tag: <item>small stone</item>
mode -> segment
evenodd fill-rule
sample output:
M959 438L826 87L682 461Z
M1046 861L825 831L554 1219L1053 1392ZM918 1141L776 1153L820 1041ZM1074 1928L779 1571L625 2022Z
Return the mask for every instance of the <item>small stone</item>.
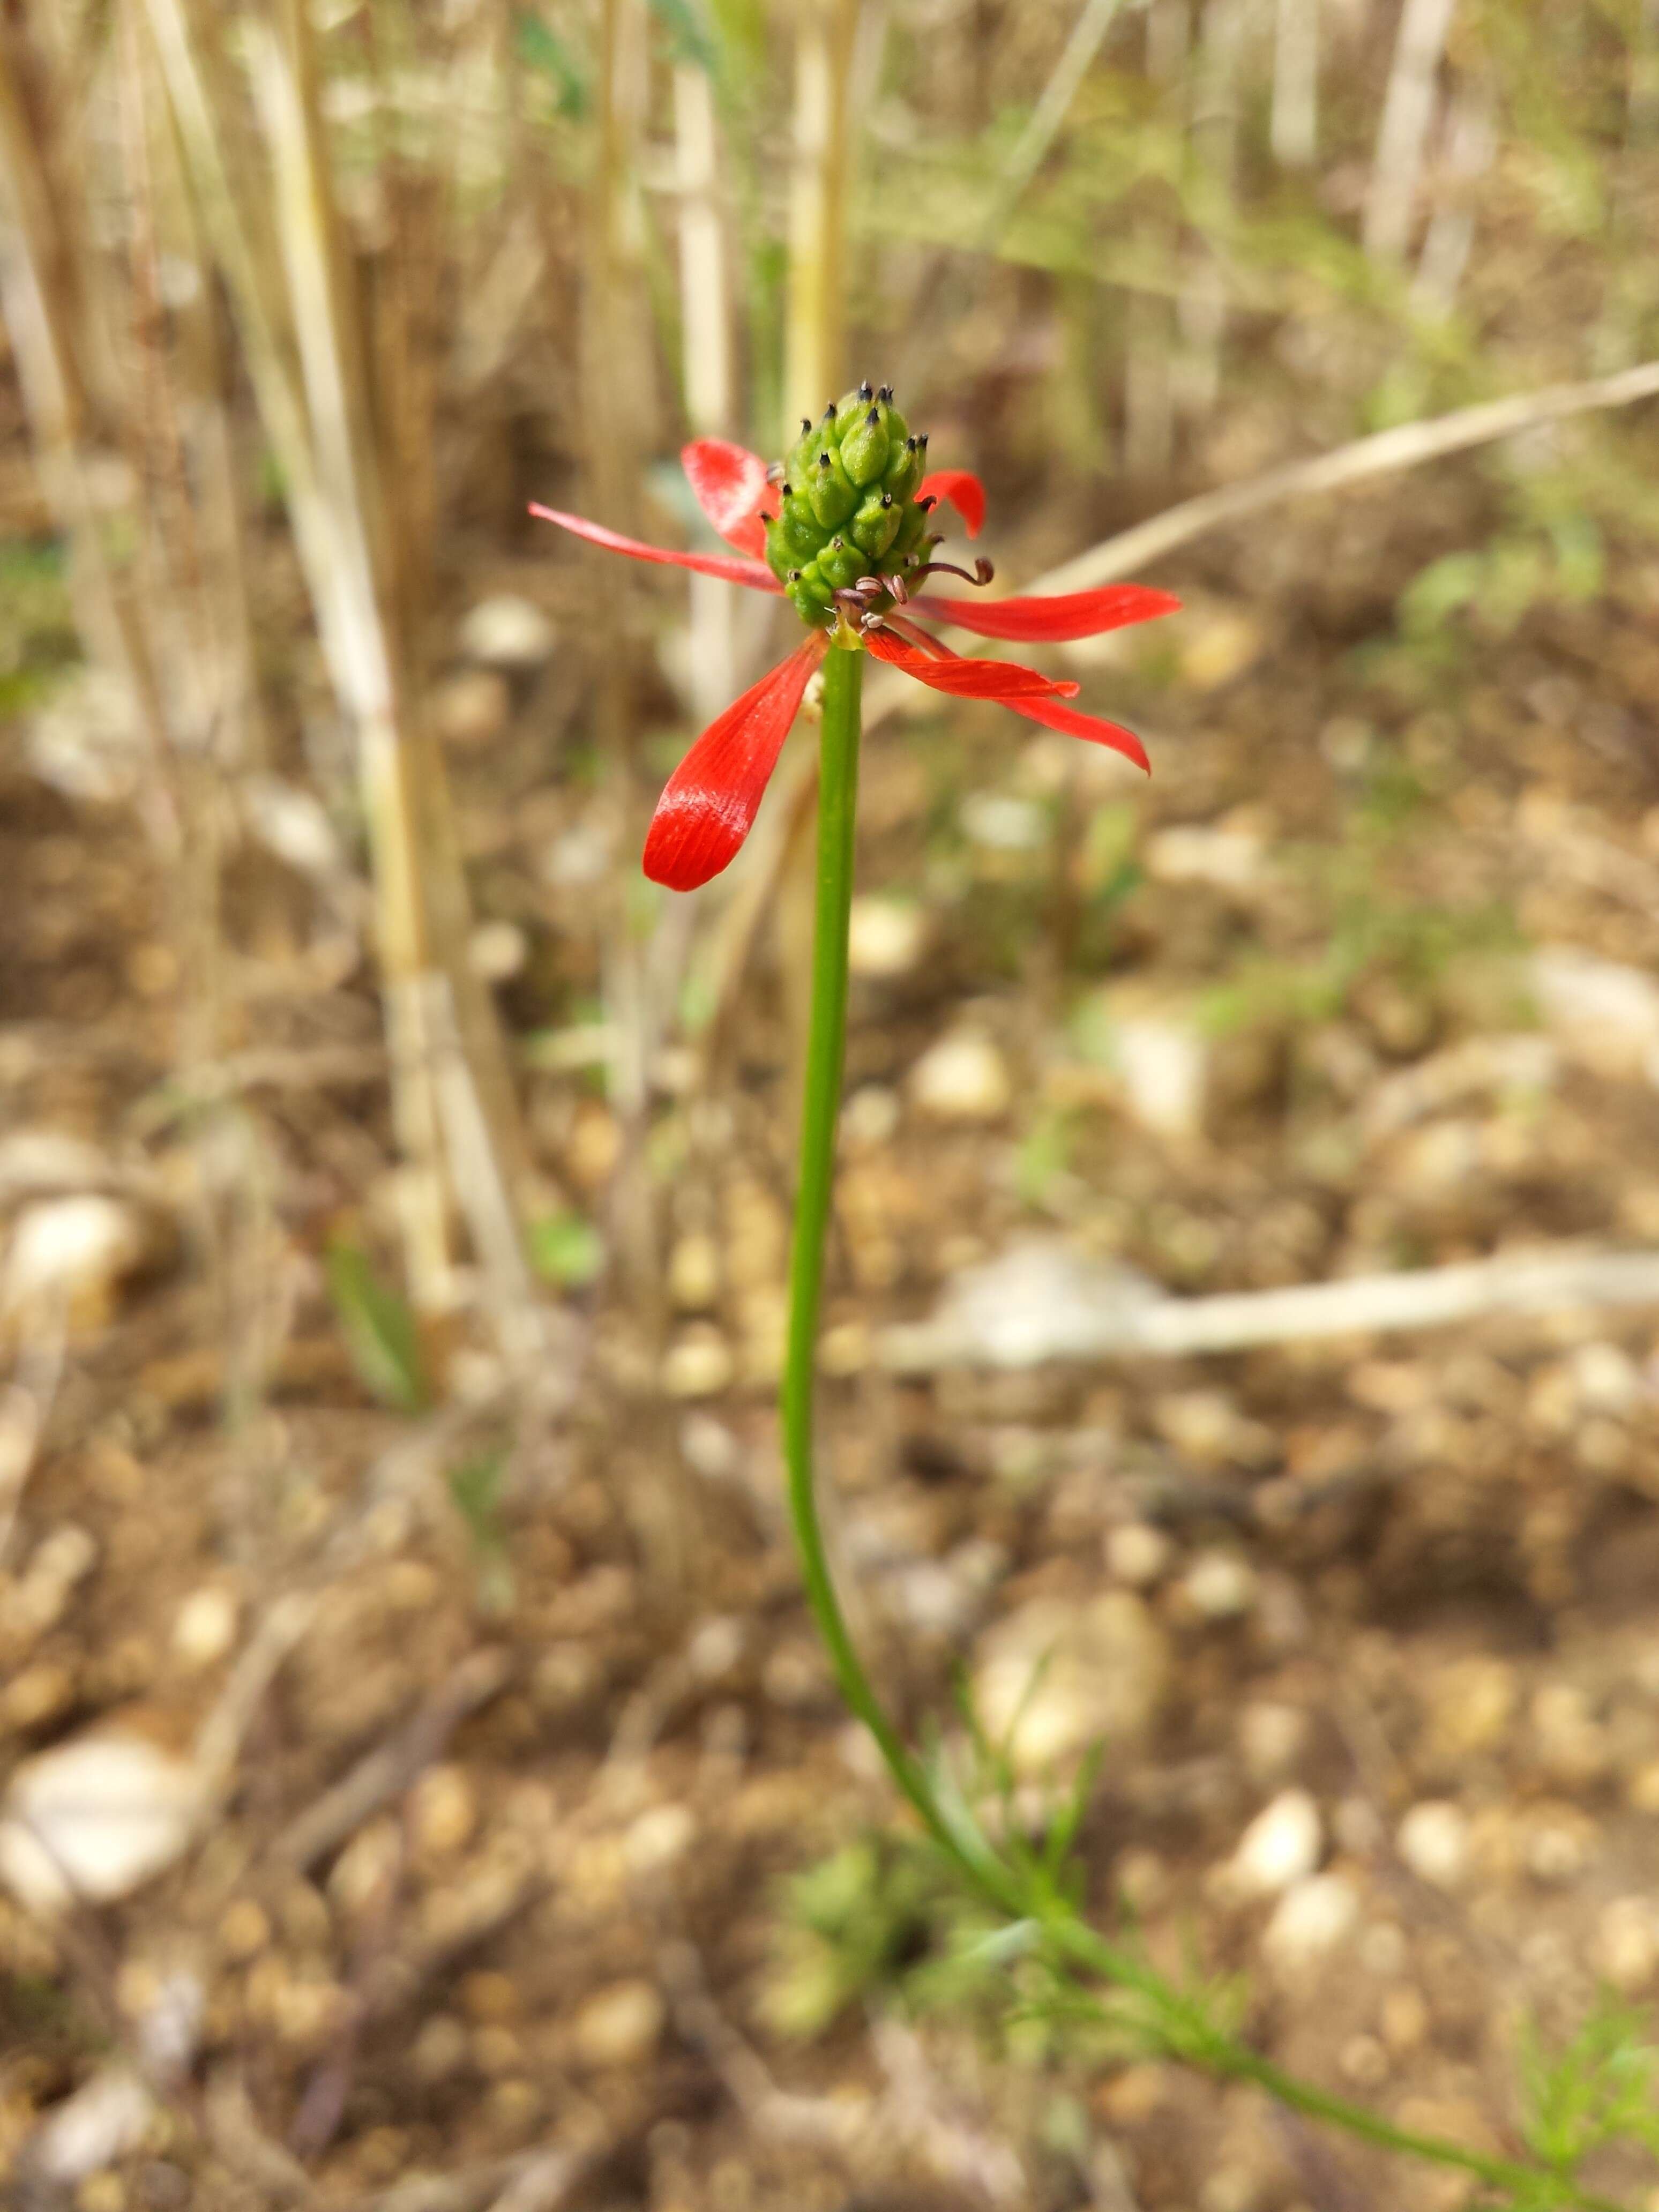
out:
M453 2076L466 2065L470 2052L470 2038L465 2024L453 2014L436 2014L425 2020L417 2033L410 2057L417 2080L434 2086Z
M1047 847L1052 832L1048 811L1036 802L1010 793L984 790L969 794L962 800L957 814L963 831L970 842L993 854L1007 854L1038 853Z
M1347 2039L1338 2054L1338 2069L1352 2085L1365 2090L1376 2090L1389 2077L1391 2069L1389 2052L1376 2038L1362 2033Z
M1243 1707L1239 1720L1240 1750L1248 1772L1260 1784L1269 1784L1291 1771L1310 1748L1313 1727L1309 1715L1303 1708L1277 1701L1255 1699Z
M1233 1552L1213 1548L1199 1554L1192 1562L1180 1585L1188 1603L1202 1620L1218 1622L1239 1619L1249 1612L1256 1601L1259 1589L1258 1579L1249 1563Z
M473 975L489 985L502 985L522 973L529 957L528 934L518 922L498 917L481 923L473 929L467 945L467 963Z
M1316 1874L1298 1881L1281 1896L1262 1937L1263 1953L1276 1967L1292 1972L1311 1966L1337 1948L1352 1934L1359 1918L1360 1901L1350 1881L1338 1874Z
M67 1589L74 1589L89 1576L98 1563L99 1551L96 1540L88 1530L75 1522L64 1522L55 1528L41 1540L28 1559L28 1578L57 1583Z
M1449 1801L1425 1800L1412 1807L1401 1821L1395 1842L1401 1856L1413 1874L1432 1887L1449 1893L1460 1887L1469 1875L1471 1856L1468 1823L1460 1808Z
M1382 2037L1390 2053L1401 2057L1420 2048L1428 2037L1431 2023L1428 2003L1419 1989L1404 1984L1385 1991L1379 2011L1379 2023Z
M724 1336L711 1324L701 1324L687 1329L667 1351L662 1365L662 1385L667 1395L684 1401L716 1396L729 1389L735 1376L735 1361Z
M1629 1895L1610 1900L1600 1914L1591 1947L1591 1960L1595 1970L1626 1996L1637 1996L1649 1990L1659 1968L1659 1923L1652 1901L1644 1895Z
M925 909L915 903L879 896L866 896L854 899L849 915L848 955L850 972L855 977L868 981L893 981L909 974L919 965L928 938L928 918Z
M518 2019L522 2010L522 2002L517 1984L503 1972L481 1969L464 1976L459 1990L464 2010L471 2020L480 2024L500 2024Z
M696 1817L687 1806L667 1803L645 1812L632 1823L623 1838L623 1848L630 1873L642 1878L656 1875L682 1858L695 1839L698 1830Z
M1516 1670L1511 1663L1496 1656L1475 1656L1455 1662L1436 1679L1430 1692L1429 1750L1435 1763L1456 1767L1470 1758L1494 1751L1502 1744L1519 1703L1520 1684Z
M1008 1110L1013 1089L1006 1064L996 1044L980 1032L963 1030L942 1037L925 1053L911 1071L912 1096L919 1110L937 1121L969 1122L995 1121Z
M1316 1871L1323 1842L1322 1819L1316 1802L1307 1790L1294 1788L1279 1794L1247 1827L1228 1866L1231 1883L1237 1894L1248 1899L1277 1896Z
M531 1692L537 1708L548 1716L560 1719L577 1713L599 1696L605 1686L605 1667L598 1653L588 1644L567 1642L550 1644L538 1658L532 1678Z
M1133 1117L1152 1133L1176 1139L1189 1139L1201 1133L1208 1082L1208 1045L1196 1024L1148 1014L1119 1016L1113 1024L1111 1056Z
M468 659L508 672L533 671L549 659L558 635L552 622L540 608L520 595L503 593L482 600L472 607L462 623L459 634L460 649Z
M890 1142L896 1134L902 1118L902 1105L897 1093L884 1085L866 1085L853 1093L843 1109L841 1129L842 1141L853 1150L875 1150Z
M1104 1540L1105 1565L1113 1579L1132 1589L1147 1589L1159 1582L1168 1571L1175 1555L1175 1545L1165 1532L1146 1522L1124 1522L1108 1530Z
M44 1727L58 1719L73 1707L76 1693L76 1679L70 1668L56 1662L44 1662L27 1668L16 1674L0 1694L0 1723L8 1730L24 1734Z
M1645 1395L1640 1372L1627 1353L1620 1346L1606 1341L1595 1341L1578 1346L1571 1356L1569 1364L1581 1407L1587 1412L1624 1417L1640 1405Z
M641 2066L653 2057L665 2023L665 2008L656 1987L643 1979L633 1978L614 1983L585 2000L576 2016L574 2031L575 2052L581 2065L595 2070Z
M11 1778L0 1820L0 1875L25 1905L50 1916L78 1901L105 1903L125 1896L157 1875L185 1851L208 1802L203 1779L193 1765L136 1735L109 1732L59 1744L19 1765Z
M460 672L439 686L433 697L434 724L442 742L460 749L485 745L499 736L507 726L511 709L511 692L506 678L494 669L480 668Z
M65 1301L76 1319L90 1327L106 1318L121 1283L153 1255L154 1241L143 1214L130 1202L98 1193L31 1203L16 1216L0 1275L0 1324L15 1320L27 1309Z
M37 2189L43 2183L59 2191L76 2191L88 2177L139 2148L148 2133L156 2106L152 2093L129 2066L118 2062L100 2069L68 2097L55 2104L33 2136L28 2147L28 2166Z
M452 1857L468 1844L477 1828L478 1808L475 1789L466 1771L455 1765L433 1766L419 1777L409 1796L408 1821L411 1846L420 1857L431 1862Z
M1592 1856L1592 1835L1583 1820L1564 1808L1559 1814L1542 1815L1533 1826L1527 1838L1525 1856L1528 1871L1542 1887L1565 1887L1579 1879L1587 1869Z
M1659 984L1644 970L1600 959L1571 946L1540 946L1531 963L1531 989L1546 1028L1591 1072L1613 1079L1650 1073L1659 1042Z
M348 1921L355 1919L390 1894L404 1859L403 1825L389 1814L369 1820L349 1838L331 1868L327 1881L328 1896L335 1911Z
M1036 1778L1103 1739L1117 1747L1146 1734L1163 1702L1170 1674L1167 1641L1143 1601L1130 1590L1115 1590L1079 1607L1055 1599L1035 1598L995 1625L982 1638L974 1678L975 1707L993 1741L1006 1741L1017 1773Z
M682 1237L672 1249L668 1273L668 1284L671 1299L678 1310L693 1313L705 1311L715 1304L721 1285L721 1255L719 1243L711 1236L699 1232Z
M228 1654L235 1641L239 1611L234 1595L220 1588L204 1587L185 1596L174 1620L172 1638L173 1652L191 1670L204 1670L216 1664Z
M818 1367L823 1375L833 1379L849 1379L867 1370L874 1356L874 1343L868 1324L860 1318L836 1324L823 1333L818 1344Z
M216 1934L220 1953L228 1965L246 1966L267 1948L272 1936L270 1921L263 1907L253 1899L242 1898L233 1900L221 1917Z

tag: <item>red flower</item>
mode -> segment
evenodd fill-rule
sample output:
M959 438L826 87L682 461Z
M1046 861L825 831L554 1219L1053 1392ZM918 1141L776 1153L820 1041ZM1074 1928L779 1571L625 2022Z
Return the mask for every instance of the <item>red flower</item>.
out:
M1116 750L1146 770L1149 764L1139 739L1127 729L1055 702L1075 696L1079 686L1003 660L963 658L933 638L910 617L917 612L990 638L1027 642L1075 641L1176 611L1180 602L1162 591L1130 584L1064 595L979 602L912 594L899 577L860 577L802 644L716 719L696 741L663 791L649 829L642 860L647 876L676 890L693 890L726 867L745 839L809 681L831 645L859 647L942 693L998 701L1030 720ZM686 446L681 457L694 493L715 528L737 550L737 556L674 551L627 538L585 519L532 504L529 512L596 544L640 560L679 567L776 594L783 588L765 560L768 523L776 519L771 474L760 457L726 441L702 439ZM915 495L919 503L948 502L961 515L971 538L981 526L986 497L979 479L964 471L942 471L923 477ZM974 574L928 561L927 568L988 583L991 564L981 560Z

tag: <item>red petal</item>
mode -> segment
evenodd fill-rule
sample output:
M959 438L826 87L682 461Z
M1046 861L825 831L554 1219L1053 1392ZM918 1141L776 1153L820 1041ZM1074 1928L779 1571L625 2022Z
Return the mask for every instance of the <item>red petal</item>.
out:
M552 522L591 543L645 562L677 567L775 593L782 589L768 568L759 560L739 559L728 556L697 554L656 547L623 537L587 520L532 503L528 509L532 515Z
M766 462L749 450L724 439L703 438L687 443L681 453L682 465L698 502L719 534L744 553L763 558L766 542L759 510L769 489Z
M966 471L947 470L929 474L921 482L916 495L918 499L930 496L945 501L954 506L964 522L969 538L975 538L982 526L986 507L986 494L980 478Z
M1016 641L1064 641L1092 636L1178 611L1182 602L1165 592L1128 583L1092 591L1051 597L1017 597L989 602L924 596L910 603L929 617L982 635Z
M1104 720L1043 701L1011 699L1006 702L1012 710L1024 717L1066 734L1106 746L1119 752L1150 775L1150 763L1139 739L1132 732Z
M643 865L646 876L678 891L694 890L727 867L746 837L805 688L829 644L825 634L816 634L727 708L696 741L665 787L654 812L644 847Z
M1039 697L1072 697L1079 688L1073 681L1056 681L1008 661L967 659L953 655L944 660L930 658L878 629L864 633L864 641L874 657L897 667L930 687L951 695L1009 702Z

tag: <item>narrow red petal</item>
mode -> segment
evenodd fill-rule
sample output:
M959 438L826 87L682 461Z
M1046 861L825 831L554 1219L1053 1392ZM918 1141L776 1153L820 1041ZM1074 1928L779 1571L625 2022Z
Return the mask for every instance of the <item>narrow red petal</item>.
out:
M927 656L881 629L866 631L864 642L874 657L897 667L932 688L955 696L1006 701L1039 697L1073 697L1079 689L1075 682L1052 679L1010 662L952 657L942 660Z
M1100 744L1119 752L1146 773L1151 774L1151 764L1140 740L1130 731L1103 719L1044 701L1011 698L1006 702L1016 714L1062 733Z
M641 561L680 568L770 592L778 593L782 588L763 562L725 556L697 554L656 547L623 537L587 520L532 503L528 509L532 515L552 522L592 544Z
M966 471L947 470L928 474L919 486L916 496L945 501L955 507L963 519L969 538L976 537L982 526L986 510L986 494L980 478Z
M715 438L703 438L689 442L682 450L681 460L693 492L715 530L742 553L763 557L765 543L759 510L769 489L766 463L758 455L732 442Z
M923 596L910 603L928 617L986 636L1016 641L1065 641L1092 636L1179 611L1181 601L1167 592L1125 583L1089 592L1049 597L1015 597L990 602Z
M664 789L650 824L643 854L644 872L652 879L679 892L695 889L727 867L749 831L808 682L827 648L828 638L822 631L814 635L718 717L695 742Z

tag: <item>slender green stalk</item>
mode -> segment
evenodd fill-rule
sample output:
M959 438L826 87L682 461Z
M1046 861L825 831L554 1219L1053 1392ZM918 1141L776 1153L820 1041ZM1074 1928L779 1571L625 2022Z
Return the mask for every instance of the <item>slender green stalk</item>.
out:
M1367 2109L1291 2075L1206 2020L1152 1966L1090 1929L1028 1854L999 1852L964 1808L955 1818L929 1771L901 1739L860 1659L835 1587L816 1496L813 1437L817 1343L843 1069L864 653L832 648L826 657L823 706L813 961L781 1413L789 1507L807 1597L847 1706L873 1737L895 1783L938 1844L994 1908L1030 1928L1033 1945L1061 1975L1079 1975L1139 1996L1170 2051L1217 2077L1255 2082L1291 2110L1338 2127L1377 2148L1464 2172L1517 2203L1612 2212L1620 2209L1581 2189L1572 2176L1401 2129Z

